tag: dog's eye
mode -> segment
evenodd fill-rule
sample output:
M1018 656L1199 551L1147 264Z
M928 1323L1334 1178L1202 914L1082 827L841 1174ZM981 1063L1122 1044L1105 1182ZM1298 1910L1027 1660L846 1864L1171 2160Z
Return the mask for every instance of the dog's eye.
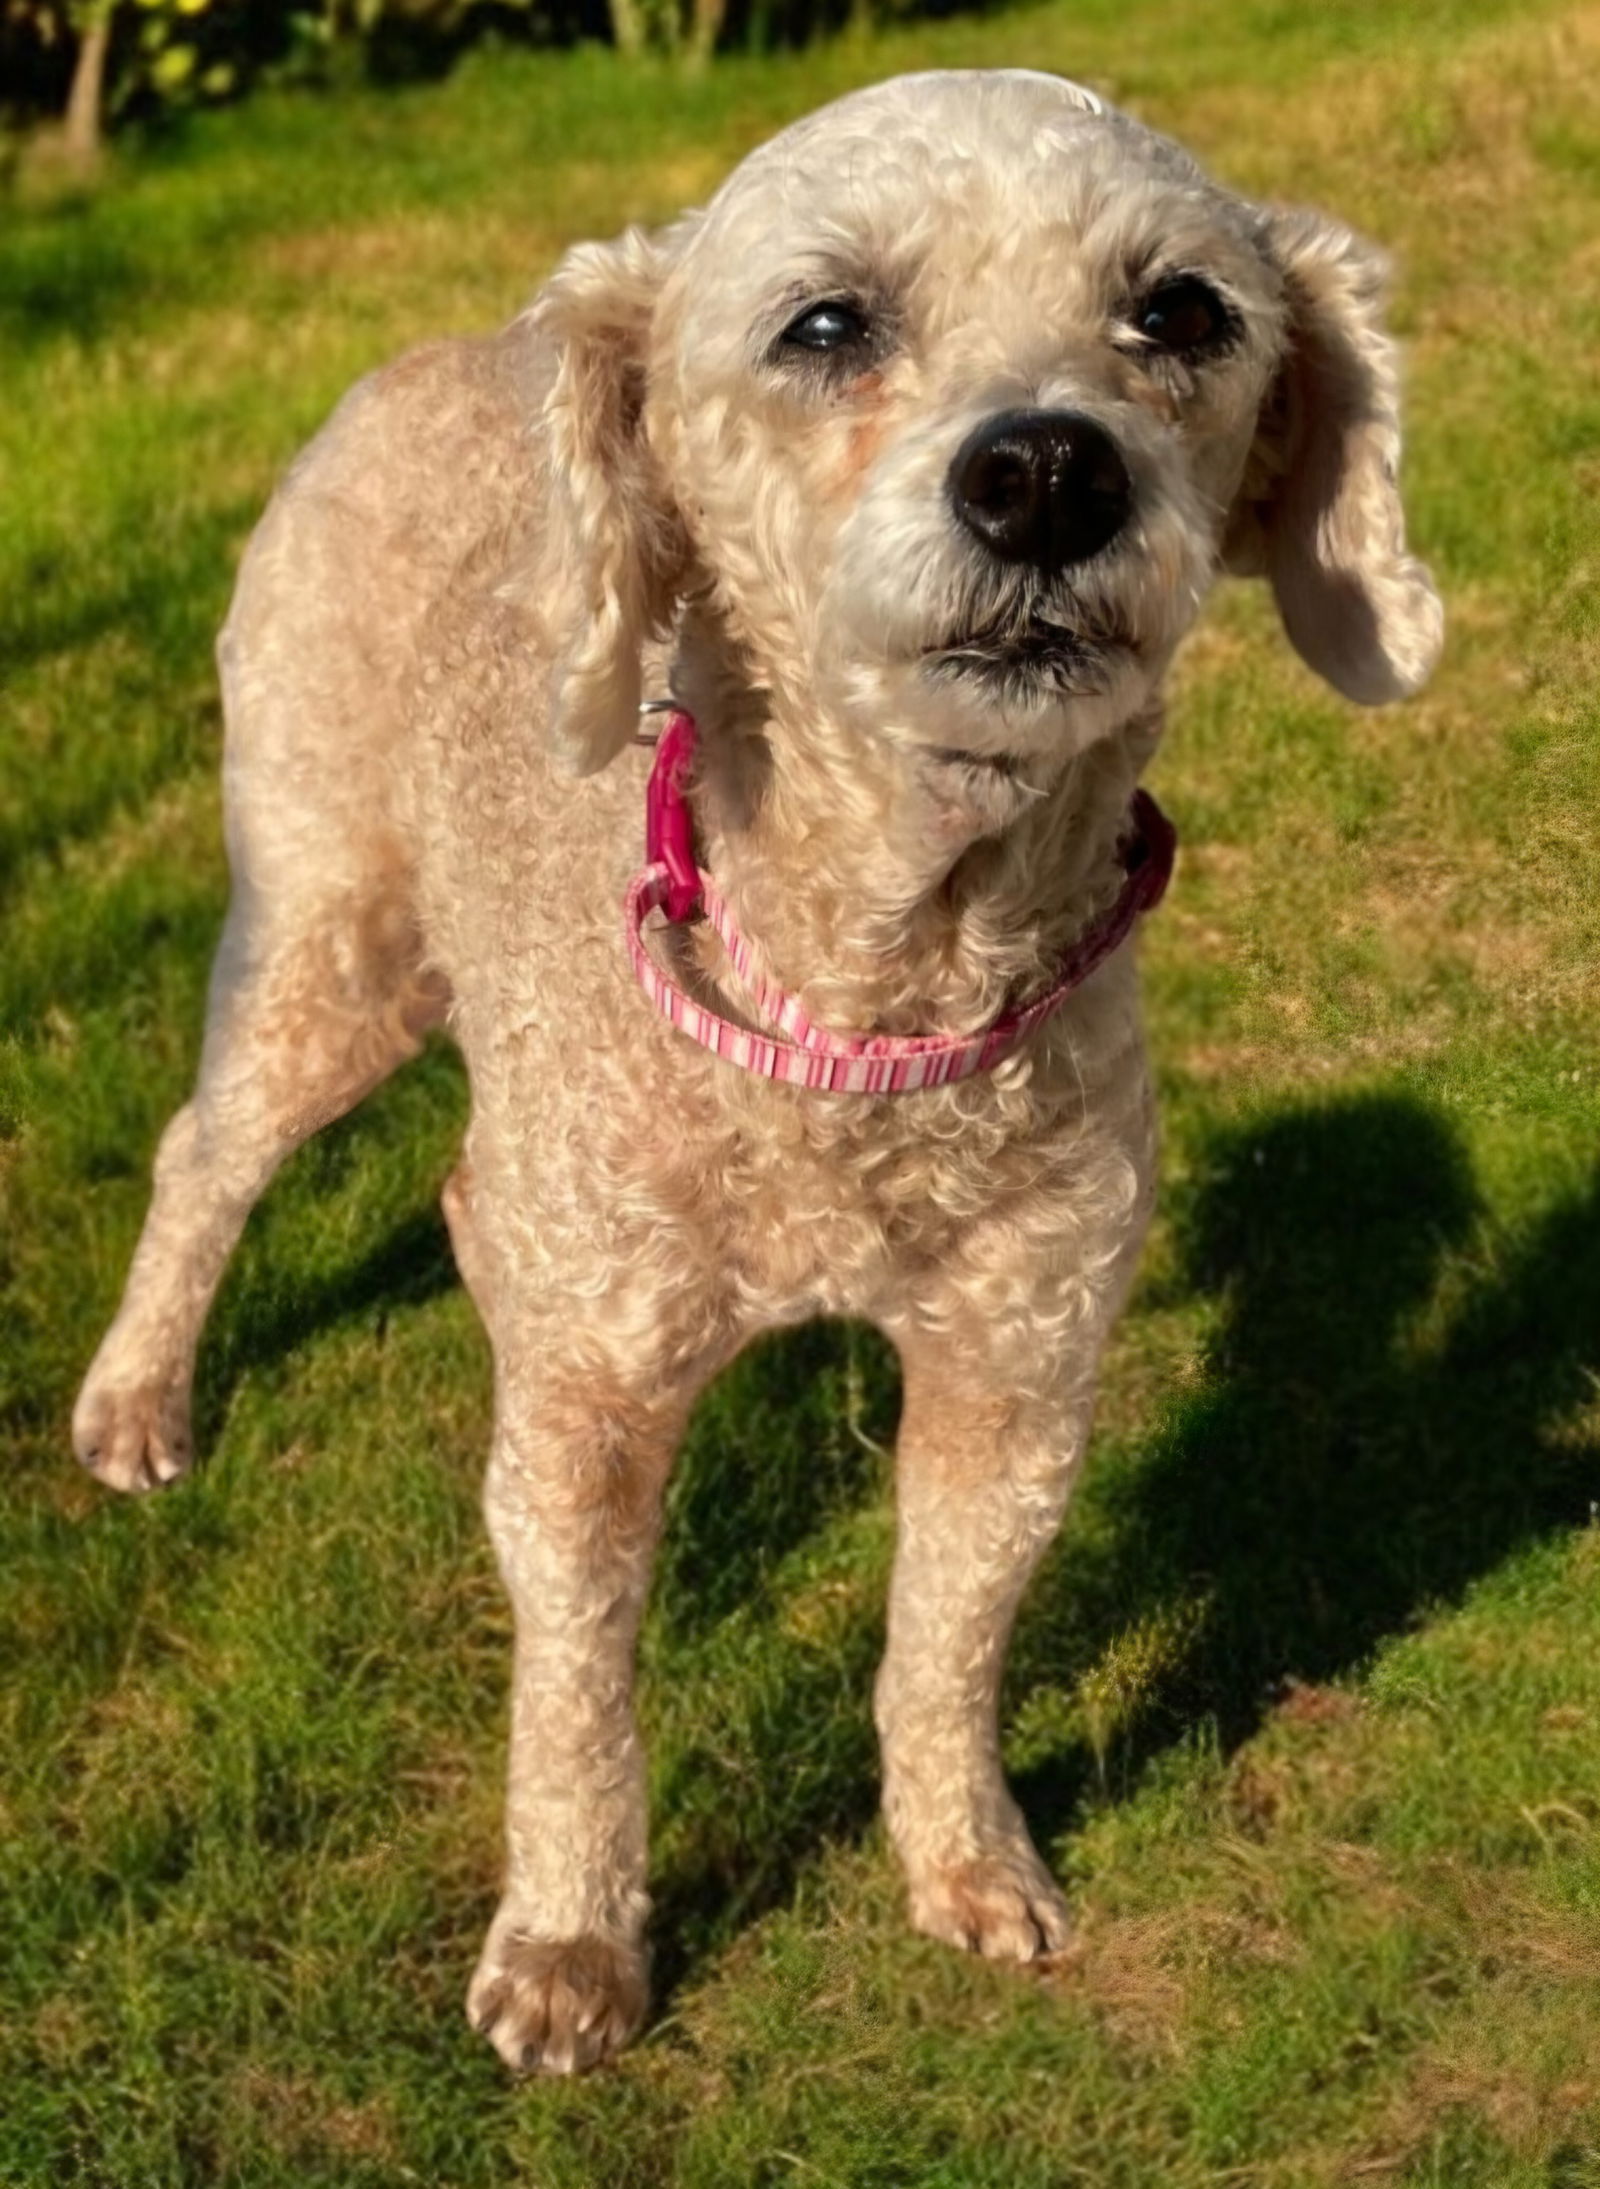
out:
M843 300L828 300L810 306L788 325L780 338L780 346L816 353L835 353L863 345L868 338L868 326L865 318L855 306Z
M1204 281L1192 275L1178 275L1161 281L1144 299L1133 315L1135 327L1153 348L1171 356L1192 357L1219 348L1237 332L1237 321L1227 305Z

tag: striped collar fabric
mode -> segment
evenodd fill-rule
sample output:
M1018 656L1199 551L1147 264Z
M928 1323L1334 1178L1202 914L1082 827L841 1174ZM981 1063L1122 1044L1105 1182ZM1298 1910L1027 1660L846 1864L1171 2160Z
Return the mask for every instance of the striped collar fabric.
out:
M1158 906L1172 875L1177 832L1148 792L1135 792L1119 853L1126 877L1115 901L1065 949L1050 985L1032 1001L969 1033L910 1036L840 1034L814 1025L793 995L765 977L714 880L695 863L687 790L697 739L695 721L681 710L671 710L657 745L647 795L646 863L629 885L625 900L625 940L635 976L652 1003L681 1032L728 1063L762 1077L826 1093L893 1095L944 1086L984 1073L1012 1054L1126 941L1139 917ZM644 923L659 910L667 928L703 917L719 936L758 1016L776 1030L765 1033L733 1022L694 998L649 951Z

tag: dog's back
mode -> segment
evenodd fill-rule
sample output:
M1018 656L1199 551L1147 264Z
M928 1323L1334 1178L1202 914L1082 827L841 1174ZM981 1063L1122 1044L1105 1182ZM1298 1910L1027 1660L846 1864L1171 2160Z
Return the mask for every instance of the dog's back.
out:
M382 839L409 834L403 796L411 776L397 749L408 734L427 626L451 591L509 554L537 499L527 405L539 395L524 385L532 348L519 321L488 341L441 341L411 352L359 382L290 469L249 544L218 648L226 718L226 785L230 850L237 882L268 894L281 890L359 885L374 854L392 864Z

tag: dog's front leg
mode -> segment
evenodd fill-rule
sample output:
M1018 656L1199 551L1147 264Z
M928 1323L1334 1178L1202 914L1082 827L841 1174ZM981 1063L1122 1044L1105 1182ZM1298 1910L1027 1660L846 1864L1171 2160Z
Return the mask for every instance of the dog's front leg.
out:
M484 1499L490 1531L513 1607L516 1632L507 1826L507 1883L469 1994L469 2014L513 2069L568 2072L594 2065L621 2047L640 2025L647 2004L645 1768L632 1710L634 1646L659 1524L661 1493L698 1380L652 1374L621 1377L600 1358L560 1365L547 1356L530 1358L525 1374L498 1339L500 1422Z
M906 1394L897 1452L898 1545L890 1599L888 1644L876 1691L887 1825L906 1872L912 1921L919 1930L992 1958L1028 1960L1066 1944L1070 1927L1067 1905L1036 1851L1001 1771L998 1724L999 1686L1014 1616L1027 1582L1058 1527L1087 1435L1100 1327L1044 1393L1009 1394L997 1363L968 1358L928 1337L900 1337Z

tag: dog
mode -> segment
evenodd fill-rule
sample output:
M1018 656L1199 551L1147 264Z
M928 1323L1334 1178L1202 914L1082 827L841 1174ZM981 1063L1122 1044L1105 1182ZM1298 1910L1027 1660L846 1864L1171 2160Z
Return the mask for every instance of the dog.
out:
M470 1073L471 1125L443 1201L457 1261L493 1345L496 1422L484 1506L516 1624L505 1890L469 1991L469 2013L512 2069L572 2072L615 2053L647 2012L645 1780L631 1702L634 1645L668 1473L696 1393L756 1333L821 1315L869 1318L896 1344L905 1377L887 1649L875 1690L887 1819L917 1929L995 1959L1027 1961L1063 1947L1070 1917L1001 1775L996 1698L1012 1617L1080 1467L1103 1339L1125 1295L1152 1202L1156 1138L1128 933L1160 893L1171 843L1137 781L1157 742L1165 671L1220 570L1266 576L1297 652L1345 696L1372 704L1416 691L1441 646L1440 601L1403 539L1395 367L1376 252L1327 218L1252 204L1211 182L1181 148L1062 78L1008 70L909 75L841 99L753 152L708 203L660 232L573 248L529 307L497 336L425 346L360 383L288 474L248 547L220 644L231 901L216 963L197 1088L159 1143L152 1203L123 1300L73 1415L81 1461L123 1490L170 1482L190 1464L189 1384L204 1313L249 1210L284 1157L447 1026ZM675 707L652 759L645 691Z

